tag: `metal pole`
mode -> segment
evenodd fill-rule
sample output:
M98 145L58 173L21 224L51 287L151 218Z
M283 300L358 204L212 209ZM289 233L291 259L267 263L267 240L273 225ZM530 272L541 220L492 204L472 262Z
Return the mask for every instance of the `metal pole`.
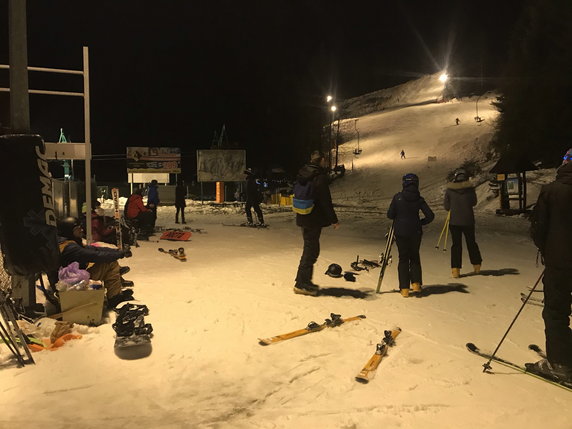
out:
M335 139L335 150L336 148L335 157L335 167L339 166L338 165L338 161L339 157L338 154L339 148L338 141L339 137L340 119L338 115L337 123L337 127Z
M329 128L329 132L328 151L328 166L331 170L332 160L332 155L331 151L332 145L332 122L330 119Z
M11 128L13 132L30 132L29 96L28 91L27 51L26 0L9 0L9 36L10 84L10 112Z
M83 49L83 67L84 89L84 112L85 158L85 176L86 212L86 227L87 243L90 244L92 240L92 235L91 212L92 207L91 182L91 152L90 129L90 101L89 78L89 52L88 47L84 46Z
M495 357L497 352L514 324L533 293L545 274L545 268L540 275L538 279L531 289L528 295L522 304L520 308L497 346L492 354L490 358L483 366L483 373L491 369L490 363Z

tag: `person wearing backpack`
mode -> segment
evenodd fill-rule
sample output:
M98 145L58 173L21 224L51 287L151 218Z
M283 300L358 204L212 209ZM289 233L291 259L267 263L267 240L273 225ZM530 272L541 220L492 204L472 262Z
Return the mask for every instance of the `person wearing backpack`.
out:
M473 265L474 273L478 274L481 269L482 259L480 251L475 239L475 220L473 208L477 203L477 198L475 189L469 180L465 169L461 168L454 171L453 181L447 185L444 198L444 207L446 211L450 211L449 229L451 233L453 243L451 249L451 270L453 278L459 278L462 265L462 237L464 234L471 264Z
M410 173L403 176L402 182L403 190L394 196L387 213L388 218L394 220L394 232L399 254L398 275L400 292L403 297L408 298L411 284L413 292L420 293L422 282L422 271L419 251L422 237L422 226L428 224L434 220L434 214L419 193L419 179L416 174ZM419 211L423 212L425 218L419 219Z
M526 363L527 370L544 377L572 382L572 331L570 327L570 320L572 300L572 278L569 273L572 262L572 148L564 155L563 162L557 171L556 180L542 187L533 214L532 237L541 254L545 269L543 278L544 292L544 308L542 314L545 326L546 346L547 358L534 363Z
M334 229L339 229L339 222L333 207L329 186L329 180L326 173L327 160L321 152L316 151L311 154L310 163L305 165L299 172L294 188L293 209L296 213L296 225L301 227L304 245L296 276L294 288L295 293L313 296L317 296L320 288L312 282L313 272L313 267L318 258L320 251L320 245L319 241L322 228L333 225Z

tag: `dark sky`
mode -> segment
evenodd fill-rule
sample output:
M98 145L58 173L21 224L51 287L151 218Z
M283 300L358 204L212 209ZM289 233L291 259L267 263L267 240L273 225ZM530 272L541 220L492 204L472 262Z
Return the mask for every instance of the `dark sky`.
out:
M261 169L276 165L288 167L300 162L299 157L318 147L320 130L327 117L324 98L331 91L339 100L395 85L445 67L448 58L453 73L469 76L499 76L511 29L520 12L522 1L511 0L474 2L446 0L434 1L402 0L385 1L287 0L241 1L236 0L197 2L185 0L57 1L28 0L28 63L32 66L81 69L83 45L89 45L92 107L92 138L94 154L125 153L125 146L179 146L187 159L194 159L196 148L209 148L214 131L226 124L229 140L246 149L249 165ZM48 141L56 141L61 126L74 142L83 140L82 99L32 95L30 99L32 128ZM30 73L30 88L44 89L81 90L81 78ZM112 169L124 169L124 163L95 162L96 173L104 179L113 178ZM8 26L3 24L0 36L0 63L8 63ZM7 94L0 95L3 123L9 122ZM8 2L4 0L0 12L0 22L7 24ZM8 71L0 71L1 86L8 86ZM185 177L191 178L194 171L185 171Z

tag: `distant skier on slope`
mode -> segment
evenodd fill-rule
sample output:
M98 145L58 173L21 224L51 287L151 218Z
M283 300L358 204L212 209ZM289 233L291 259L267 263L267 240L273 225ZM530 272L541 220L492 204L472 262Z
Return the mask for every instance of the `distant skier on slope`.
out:
M297 198L297 189L306 191L306 199L294 201L293 208L296 213L296 225L301 227L304 244L303 251L297 272L295 282L294 293L317 296L320 288L312 282L314 264L317 260L320 253L320 245L319 241L322 228L333 225L334 229L339 229L339 222L333 207L326 171L328 161L321 152L316 151L311 154L310 163L304 166L300 171L295 185L294 198ZM298 206L298 201L302 201L304 207Z
M538 199L533 216L532 238L542 254L545 267L545 272L543 280L544 288L544 308L542 314L545 324L546 346L547 359L543 359L533 364L526 364L528 370L537 374L557 378L564 381L572 382L572 331L570 327L570 319L572 299L572 277L569 270L572 265L572 148L564 154L563 163L557 171L556 181L542 187Z
M405 152L403 149L400 153L401 157L401 159L406 159Z
M388 210L387 216L394 221L395 238L399 253L398 276L401 295L405 298L409 296L410 284L415 293L421 292L422 278L422 271L419 251L422 238L422 226L428 224L434 220L434 214L419 193L419 179L416 174L408 173L402 179L403 190L394 196ZM423 212L425 218L419 219L419 211Z
M475 189L469 180L465 169L459 168L454 173L452 182L448 184L444 198L444 206L445 210L450 211L449 229L451 233L453 243L451 249L451 270L453 278L459 278L462 265L462 237L464 234L470 260L475 273L479 273L481 269L482 259L480 251L475 239L475 220L473 208L477 203L477 198Z

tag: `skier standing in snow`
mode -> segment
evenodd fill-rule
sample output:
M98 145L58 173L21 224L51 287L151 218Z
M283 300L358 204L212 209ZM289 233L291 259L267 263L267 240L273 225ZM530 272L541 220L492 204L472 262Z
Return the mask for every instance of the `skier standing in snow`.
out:
M186 206L186 199L185 201L186 193L186 189L183 180L179 178L177 184L175 191L175 199L176 215L176 219L175 223L179 223L178 218L179 220L179 212L181 215L181 223L186 225L185 219L185 215L184 211Z
M405 159L406 158L405 156L405 152L403 149L400 153L401 157L401 159Z
M572 382L572 331L570 327L570 321L572 298L572 277L569 270L572 265L572 148L566 152L562 165L558 168L555 182L542 186L535 209L532 233L534 242L542 254L545 270L543 279L544 289L544 308L542 314L545 324L546 346L547 359L543 359L533 364L527 364L527 369L531 372L550 377L554 377L564 381Z
M481 268L482 259L479 248L475 239L475 219L473 209L477 202L477 198L475 190L468 178L466 170L462 168L458 168L454 173L453 181L447 185L447 187L444 198L444 209L450 212L449 230L450 230L453 243L451 249L451 269L453 278L459 278L462 265L462 237L464 234L470 261L474 269L474 273L479 273Z
M150 183L148 189L148 193L147 206L152 210L153 214L153 221L152 226L155 227L156 220L157 216L157 209L160 202L158 188L158 184L157 180L153 179Z
M251 209L255 209L254 210L258 219L258 224L263 227L264 223L263 214L260 205L263 199L262 194L260 191L256 178L251 169L248 169L243 172L246 174L246 197L245 210L248 226L254 226Z
M304 166L299 172L297 182L305 186L310 184L313 201L313 207L308 214L296 214L296 225L301 227L304 244L303 251L296 276L294 289L295 293L313 296L317 296L320 288L312 282L314 264L317 260L320 252L320 246L319 241L322 228L333 225L334 229L339 229L339 222L333 207L329 186L329 180L326 173L327 160L321 152L316 151L311 154L310 163Z
M121 268L116 260L131 256L131 252L103 247L85 246L82 245L83 231L81 225L77 219L73 217L69 217L58 221L58 241L61 258L61 266L65 267L74 262L78 262L81 269L87 270L90 274L90 278L94 280L102 280L105 288L109 308L113 308L121 302L133 299L133 293L131 289L121 290L124 285L121 275ZM134 285L130 281L129 285Z
M403 190L394 196L388 210L387 216L394 221L394 232L399 254L398 272L400 293L405 298L409 296L410 286L417 293L421 292L422 278L422 271L419 251L422 238L422 226L428 224L434 220L434 214L419 193L419 177L415 174L409 173L403 176L402 182ZM423 212L424 218L420 220L419 211Z

